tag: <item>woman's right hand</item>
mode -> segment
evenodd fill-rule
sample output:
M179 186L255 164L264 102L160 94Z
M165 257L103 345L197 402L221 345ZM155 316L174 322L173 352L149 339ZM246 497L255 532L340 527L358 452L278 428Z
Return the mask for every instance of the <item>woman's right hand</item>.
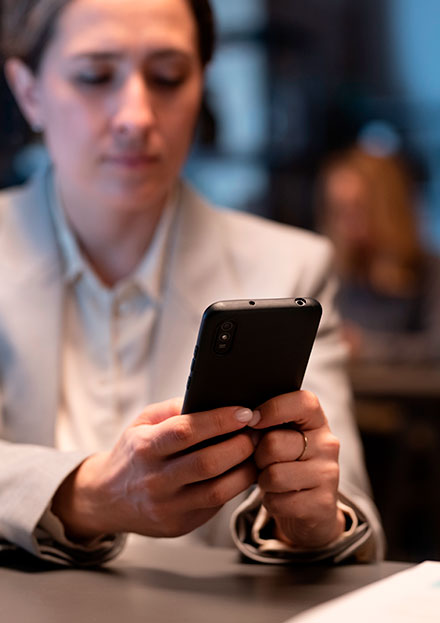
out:
M70 539L78 541L88 541L107 533L131 532L154 537L174 537L190 532L207 521L227 502L255 482L257 476L252 457L254 446L247 424L252 423L253 415L249 409L234 407L222 408L203 413L181 415L181 401L175 399L151 405L125 430L111 451L98 453L89 457L67 477L57 491L53 500L52 510L61 520ZM232 432L237 433L229 438L200 449L192 449L196 444Z

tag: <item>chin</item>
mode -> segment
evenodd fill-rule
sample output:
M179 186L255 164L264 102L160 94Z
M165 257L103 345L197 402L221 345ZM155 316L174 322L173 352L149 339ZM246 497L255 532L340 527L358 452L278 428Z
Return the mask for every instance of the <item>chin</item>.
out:
M123 212L133 212L144 211L149 208L153 208L164 203L174 185L175 181L171 176L164 176L160 171L156 171L154 176L152 172L141 176L129 176L109 175L107 170L104 174L95 179L94 187L96 200L104 205L110 210L115 210Z
M105 201L107 204L109 210L126 214L144 212L162 205L165 205L167 194L166 192L131 192L124 188L121 192L114 191L106 195Z

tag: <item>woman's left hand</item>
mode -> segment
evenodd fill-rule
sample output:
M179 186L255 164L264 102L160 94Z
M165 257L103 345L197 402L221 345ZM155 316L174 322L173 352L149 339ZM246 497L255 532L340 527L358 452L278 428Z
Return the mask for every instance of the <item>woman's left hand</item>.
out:
M254 456L257 467L260 471L258 483L263 493L263 504L276 523L277 537L288 544L300 548L322 548L341 535L345 528L344 514L337 506L337 494L339 475L338 457L339 451L339 441L331 432L320 404L315 395L306 391L298 391L272 398L258 409L262 419L252 427L261 435Z

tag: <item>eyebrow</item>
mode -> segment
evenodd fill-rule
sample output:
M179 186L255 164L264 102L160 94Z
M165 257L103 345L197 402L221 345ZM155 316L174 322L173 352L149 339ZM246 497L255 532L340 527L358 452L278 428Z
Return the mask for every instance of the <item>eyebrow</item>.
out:
M92 51L78 52L71 57L74 59L91 59L99 61L107 61L118 60L126 55L123 51ZM160 60L163 59L179 57L184 58L190 58L190 54L184 50L172 48L163 48L165 49L155 50L147 54L148 58L156 59Z

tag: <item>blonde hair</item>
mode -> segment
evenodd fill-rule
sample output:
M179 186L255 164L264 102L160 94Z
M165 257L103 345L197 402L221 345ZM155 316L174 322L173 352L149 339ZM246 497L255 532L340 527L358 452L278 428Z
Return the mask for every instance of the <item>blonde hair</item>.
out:
M373 261L388 265L382 281L387 282L386 271L389 276L389 289L393 290L396 284L407 285L417 277L423 255L418 229L418 224L415 207L415 185L409 169L403 161L396 156L375 156L356 146L334 156L325 165L319 177L318 184L317 219L321 230L332 238L331 217L327 192L327 181L333 173L339 170L348 170L358 176L366 195L363 204L370 227L370 233L373 238L369 253L352 251L344 254L343 248L336 248L336 254L341 270L347 275L368 277L368 269Z

